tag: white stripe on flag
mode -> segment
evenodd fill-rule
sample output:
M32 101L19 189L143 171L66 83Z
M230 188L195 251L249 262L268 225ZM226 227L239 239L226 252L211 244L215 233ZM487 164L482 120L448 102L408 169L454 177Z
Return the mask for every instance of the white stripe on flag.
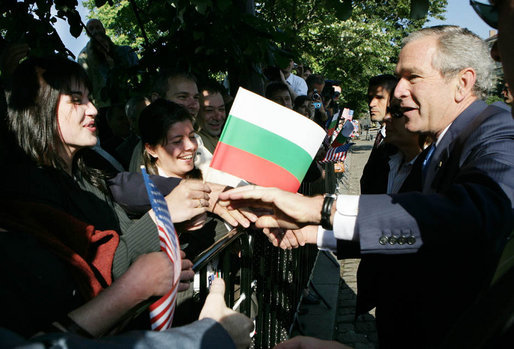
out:
M301 147L314 158L325 135L325 131L315 123L309 119L302 116L291 109L282 106L274 102L243 88L239 88L230 111L230 115L251 123L290 141Z

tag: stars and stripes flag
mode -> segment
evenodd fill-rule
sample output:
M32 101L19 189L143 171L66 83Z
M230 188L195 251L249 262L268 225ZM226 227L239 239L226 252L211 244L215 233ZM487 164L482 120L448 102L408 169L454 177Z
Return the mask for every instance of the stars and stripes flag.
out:
M346 160L347 152L351 146L352 146L356 143L346 143L346 144L339 146L335 148L330 148L327 152L323 160L319 161L320 164L327 163L342 161Z
M170 216L167 204L163 196L158 190L150 179L143 165L141 168L145 184L152 208L155 214L158 230L161 250L167 254L174 267L174 276L173 285L169 292L149 307L151 326L152 330L160 331L165 330L171 327L174 314L181 267L180 245L178 237Z

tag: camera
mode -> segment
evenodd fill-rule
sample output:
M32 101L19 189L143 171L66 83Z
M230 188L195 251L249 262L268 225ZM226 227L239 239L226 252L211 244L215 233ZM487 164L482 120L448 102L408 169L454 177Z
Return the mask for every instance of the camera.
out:
M312 100L315 101L315 100L319 100L321 97L317 90L318 89L314 89L312 96Z

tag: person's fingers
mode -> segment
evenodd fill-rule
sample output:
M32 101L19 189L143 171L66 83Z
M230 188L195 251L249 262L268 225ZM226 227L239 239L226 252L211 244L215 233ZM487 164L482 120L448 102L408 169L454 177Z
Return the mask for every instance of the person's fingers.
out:
M273 244L273 246L277 247L279 246L279 242L275 235L269 230L271 229L265 228L264 227L263 232L267 237L269 241L269 242Z
M251 221L244 215L238 210L227 210L228 214L231 216L232 220L236 221L236 225L238 224L246 228L248 228L250 225ZM233 224L232 224L233 226L235 225Z
M238 222L225 207L222 207L216 206L214 212L215 213L229 224L234 227L238 225L239 224Z
M224 200L236 199L240 199L244 198L242 196L246 193L256 192L257 189L260 192L264 191L271 188L266 188L260 187L253 185L247 185L249 186L245 186L232 189L222 192L219 195L219 199Z
M191 269L187 269L189 270L183 270L180 275L180 282L183 283L189 283L194 277L195 272Z
M247 219L251 222L255 222L258 218L258 216L248 208L241 208L237 210L239 212L243 215L244 215L246 219Z
M182 258L182 270L187 270L192 269L193 265L193 263L188 259ZM182 250L181 252L183 252ZM185 254L184 255L185 257Z
M296 223L287 221L281 220L274 216L270 215L263 215L258 218L255 222L255 226L259 228L275 228L294 229L298 229L299 227Z
M292 249L293 248L298 248L299 244L299 243L295 235L292 230L287 230L285 233L285 237L284 239L288 241Z
M184 259L186 257L186 253L182 250L180 250L180 254L182 259Z
M187 198L188 198L192 200L200 200L200 199L204 200L209 201L210 197L208 193L203 191L197 190L192 190L187 193Z
M195 191L200 191L204 192L209 193L211 192L211 188L200 180L195 180L190 179L183 181L185 186L190 190Z
M216 277L211 284L209 294L211 294L216 295L216 294L220 295L224 297L225 291L225 284L223 279Z
M303 233L301 229L297 230L293 230L292 233L296 236L296 240L297 240L300 246L305 246L306 242L306 238Z
M177 290L178 292L182 292L188 290L190 287L191 283L190 282L180 281Z

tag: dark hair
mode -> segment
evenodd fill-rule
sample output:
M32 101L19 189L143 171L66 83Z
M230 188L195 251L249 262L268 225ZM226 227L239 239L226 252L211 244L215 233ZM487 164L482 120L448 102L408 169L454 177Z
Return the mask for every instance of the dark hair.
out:
M143 160L147 171L151 174L158 174L157 168L155 163L156 159L151 156L145 149L145 145L155 146L160 145L165 146L167 143L167 134L169 129L176 123L188 120L193 122L191 115L184 107L176 103L160 98L159 98L144 109L141 113L139 120L139 128L141 139L143 146ZM198 177L196 172L187 177Z
M63 146L58 123L57 114L58 101L61 95L69 95L76 84L84 86L90 91L92 91L88 77L82 67L77 63L63 57L54 56L43 58L29 58L18 66L13 76L13 83L8 102L8 119L9 127L22 151L39 166L46 166L66 172L66 164L59 154L59 148ZM106 175L101 171L85 164L86 152L81 150L74 155L72 172L81 174L84 178L103 191L107 192L104 181Z
M320 85L325 83L325 80L323 76L319 74L312 74L307 77L306 82L308 87L308 91L312 91L314 84L320 84ZM317 91L320 93L323 91Z
M265 96L267 99L271 99L274 94L280 91L287 91L289 94L289 89L287 85L286 84L282 82L275 81L270 83L266 86L265 92Z
M158 75L153 86L152 92L157 93L160 97L164 98L169 88L169 79L181 78L187 80L194 81L192 82L197 83L197 79L192 73L186 72L179 72L173 71L175 72L163 72Z
M375 87L381 86L382 87L386 90L387 90L389 94L392 94L392 92L396 86L397 82L398 81L396 77L390 74L381 74L383 75L374 76L370 78L368 86L368 91Z
M293 109L295 110L299 107L303 105L305 101L309 101L312 99L305 95L300 95L299 97L298 95L294 101Z
M198 89L201 91L206 91L210 93L208 94L214 94L218 93L222 95L224 97L227 93L226 89L221 84L214 80L207 80L200 85L202 86Z

